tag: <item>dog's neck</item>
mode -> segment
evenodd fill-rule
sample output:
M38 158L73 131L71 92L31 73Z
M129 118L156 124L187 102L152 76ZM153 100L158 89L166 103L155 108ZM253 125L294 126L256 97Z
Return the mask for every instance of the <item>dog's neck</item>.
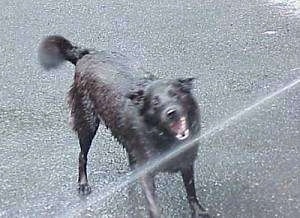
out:
M178 144L178 141L171 135L166 132L166 131L159 129L156 127L152 128L154 127L146 126L147 132L147 136L152 142L155 146L157 148L165 150L166 149L170 148L170 147L175 145Z

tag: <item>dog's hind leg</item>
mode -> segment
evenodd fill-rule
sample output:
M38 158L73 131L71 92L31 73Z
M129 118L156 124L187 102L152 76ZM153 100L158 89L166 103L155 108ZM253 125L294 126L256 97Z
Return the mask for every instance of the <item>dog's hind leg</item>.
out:
M128 156L128 160L130 169L133 170L135 169L136 161L133 155L131 154L129 153L131 152L127 152Z
M90 98L88 93L86 91L80 92L80 88L82 89L79 82L80 74L75 74L75 81L70 90L68 94L69 94L68 102L70 109L70 124L75 132L77 133L81 150L79 154L79 171L78 182L79 186L78 190L80 195L86 195L90 193L91 189L88 184L87 174L86 170L87 162L87 156L93 139L97 131L100 122L99 118L95 112L93 103Z
M82 107L78 107L74 117L74 122L75 124L74 129L77 131L81 152L80 150L79 157L79 172L78 183L79 185L78 190L79 194L83 195L87 195L91 192L91 188L88 184L87 171L87 156L93 139L97 131L99 124L99 119L93 113L83 109Z
M93 132L79 133L78 134L79 142L81 150L79 154L79 172L78 183L79 185L78 190L79 194L84 195L86 195L90 193L91 191L91 189L88 183L87 174L87 156L93 139L95 135L96 131Z

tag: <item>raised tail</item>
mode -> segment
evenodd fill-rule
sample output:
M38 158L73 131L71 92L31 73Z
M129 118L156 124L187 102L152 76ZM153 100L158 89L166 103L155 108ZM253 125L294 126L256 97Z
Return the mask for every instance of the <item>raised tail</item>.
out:
M77 61L84 56L84 55L89 54L89 50L80 48L71 44L71 42L63 37L58 35L52 35L43 39L39 47L38 54L38 58L40 63L44 68L48 70L52 68L56 68L57 67L65 61L68 61L76 65Z

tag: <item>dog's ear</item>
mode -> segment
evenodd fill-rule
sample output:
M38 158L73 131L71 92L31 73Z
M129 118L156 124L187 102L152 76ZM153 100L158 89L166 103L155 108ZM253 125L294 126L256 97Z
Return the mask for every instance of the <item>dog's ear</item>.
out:
M135 90L131 91L130 92L126 94L126 97L130 99L135 105L140 105L140 107L143 103L144 99L144 90L140 89L139 90Z
M193 87L193 83L195 79L196 78L190 77L192 78L187 78L183 79L181 78L176 80L176 85L179 86L182 91L186 92L190 92Z

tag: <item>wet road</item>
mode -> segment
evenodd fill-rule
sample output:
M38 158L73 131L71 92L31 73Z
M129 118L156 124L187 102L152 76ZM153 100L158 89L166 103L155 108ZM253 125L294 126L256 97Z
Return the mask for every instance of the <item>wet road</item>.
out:
M105 196L107 188L128 172L125 152L104 128L100 129L90 153L89 164L89 179L94 192L85 200L79 198L76 193L77 163L79 148L76 138L67 125L68 115L65 98L73 76L73 66L67 64L56 70L47 73L38 66L36 55L37 45L43 36L55 33L60 34L83 46L101 49L116 50L137 59L150 71L162 78L184 77L191 76L197 77L194 93L201 105L203 133L267 95L281 88L300 77L300 22L297 13L290 6L262 1L183 1L137 1L133 3L109 1L94 1L83 4L76 1L46 1L25 2L1 0L0 4L2 11L0 18L1 35L0 40L1 57L0 64L0 217L145 217L145 209L138 185L134 202L128 201L126 188L107 197L104 202L97 200L99 196ZM196 167L196 186L200 201L216 217L300 217L300 86L299 84L246 114L223 130L202 140ZM188 217L189 210L179 175L162 174L157 181L160 204L164 217Z

